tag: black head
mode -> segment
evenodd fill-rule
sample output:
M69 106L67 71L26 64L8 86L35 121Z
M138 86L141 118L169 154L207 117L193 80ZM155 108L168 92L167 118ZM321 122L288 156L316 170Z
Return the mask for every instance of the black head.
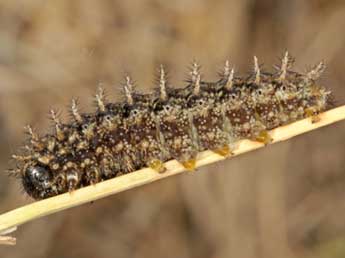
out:
M36 199L43 199L54 195L53 186L53 176L49 168L46 168L42 166L37 165L35 166L27 167L23 176L22 179L23 186L26 192L32 197Z

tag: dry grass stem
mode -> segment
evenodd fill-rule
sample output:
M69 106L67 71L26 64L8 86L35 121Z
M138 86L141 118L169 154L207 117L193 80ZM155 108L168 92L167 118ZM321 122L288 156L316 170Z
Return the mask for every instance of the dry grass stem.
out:
M8 229L14 228L19 225L38 218L73 207L99 199L114 194L162 179L167 177L185 172L184 167L174 159L165 163L167 170L165 173L160 174L151 169L147 168L112 179L90 186L77 190L72 193L68 193L40 201L21 207L0 215L0 232L4 234L8 233ZM280 142L304 133L345 119L345 106L341 106L323 113L318 116L318 122L312 123L312 118L307 118L296 122L289 125L277 128L269 132L273 139L273 143ZM225 159L225 158L211 151L203 151L199 156L196 166L199 167ZM261 143L246 140L239 141L239 148L233 152L232 157L244 153L263 147L265 146ZM2 236L0 240L0 244L15 244L15 239L7 236Z

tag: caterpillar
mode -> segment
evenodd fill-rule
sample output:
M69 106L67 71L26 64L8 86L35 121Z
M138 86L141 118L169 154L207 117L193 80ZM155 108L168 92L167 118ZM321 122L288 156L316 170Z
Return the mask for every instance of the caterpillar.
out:
M40 137L30 126L26 126L28 137L23 151L13 156L17 168L11 168L9 173L19 178L26 193L34 199L43 199L67 192L146 167L150 167L160 173L165 171L164 162L171 159L176 159L188 170L193 171L198 153L205 150L211 150L226 157L231 155L240 139L247 139L268 144L272 140L267 132L272 129L306 117L313 117L316 122L319 113L329 108L332 104L331 92L316 82L325 69L325 64L321 62L308 72L303 74L291 70L294 60L287 51L281 60L281 64L272 72L263 71L256 57L254 57L254 70L246 77L237 77L227 60L217 82L203 81L199 63L193 63L189 79L185 87L176 89L169 85L164 67L160 65L158 82L154 91L146 94L135 92L131 78L127 76L124 85L124 100L116 103L107 102L103 89L99 88L95 97L96 109L94 113L80 113L76 100L72 100L70 112L73 118L67 123L62 122L54 110L50 111L54 126L54 132Z

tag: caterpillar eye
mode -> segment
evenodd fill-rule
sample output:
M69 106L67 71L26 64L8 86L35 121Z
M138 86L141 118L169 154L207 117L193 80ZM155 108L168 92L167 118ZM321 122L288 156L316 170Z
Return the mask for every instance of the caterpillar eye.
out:
M286 86L282 86L281 90L282 89L284 91L288 90L287 89Z
M258 94L261 95L263 94L262 90L258 90Z
M231 96L230 96L232 100L236 100L236 95L235 94L231 94Z
M88 128L88 124L83 124L82 127L83 130L87 130Z
M139 114L138 110L132 110L132 114L135 116Z

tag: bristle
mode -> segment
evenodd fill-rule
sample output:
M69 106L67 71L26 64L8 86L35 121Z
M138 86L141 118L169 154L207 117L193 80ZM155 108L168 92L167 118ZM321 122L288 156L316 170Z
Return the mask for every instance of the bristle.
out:
M50 111L51 117L55 124L59 126L61 125L59 124L61 124L57 114L55 110L51 109Z
M12 159L19 161L26 161L31 159L32 158L29 154L29 156L18 155L14 154L12 155Z
M27 125L23 128L26 130L30 137L31 142L37 142L38 140L38 135L35 133L30 125Z
M288 67L289 63L289 56L288 51L286 51L281 63L280 74L280 75L278 79L280 81L284 81L286 77Z
M229 73L227 77L226 85L225 88L229 90L230 89L231 89L233 85L234 73L234 69L232 68Z
M161 63L160 68L160 78L159 83L160 95L160 99L164 101L167 100L168 95L167 97L166 82L166 74L164 68L164 67Z
M289 71L292 67L294 63L294 58L290 56L288 51L286 51L284 55L281 59L281 65L279 66L274 66L275 69L279 71L278 72L279 75L277 80L280 82L284 81L285 80L287 75Z
M223 78L226 79L229 77L231 71L230 67L230 63L228 59L227 61L226 59L224 67Z
M194 84L193 93L195 95L199 95L200 91L200 83L201 77L199 73Z
M133 105L134 102L133 97L133 85L131 81L131 78L128 76L126 76L126 82L124 86L124 89L127 103L130 105Z
M26 150L31 152L33 149L34 148L41 150L44 146L40 141L38 134L34 132L34 131L30 125L28 125L23 128L27 131L27 133L30 138L30 142L32 146L25 145Z
M192 71L190 72L191 76L191 80L193 84L194 83L195 84L198 78L198 76L200 73L200 65L195 61L193 61L192 67Z
M61 127L61 123L56 112L52 109L53 110L50 110L51 117L55 125L56 135L59 140L63 140L64 138L64 134Z
M254 68L255 78L255 82L256 84L260 84L260 81L261 73L258 61L258 59L255 55L254 58Z
M191 79L193 87L193 94L195 95L199 95L200 91L200 84L201 78L200 69L200 65L195 61L194 61L192 67L191 75Z
M20 178L21 174L21 169L17 168L15 169L8 169L6 170L6 174L11 177Z
M326 68L326 64L325 66L324 62L321 62L317 65L310 71L306 74L306 80L309 81L314 81L320 78L320 77Z
M98 91L96 95L95 94L96 101L98 108L101 112L104 112L105 110L105 98L104 89L102 87L98 87Z
M83 121L83 120L80 114L79 115L78 106L76 99L72 99L72 100L71 108L72 114L74 118L77 123L82 123Z
M21 147L24 151L28 151L31 152L33 150L32 147L33 146L25 145Z

